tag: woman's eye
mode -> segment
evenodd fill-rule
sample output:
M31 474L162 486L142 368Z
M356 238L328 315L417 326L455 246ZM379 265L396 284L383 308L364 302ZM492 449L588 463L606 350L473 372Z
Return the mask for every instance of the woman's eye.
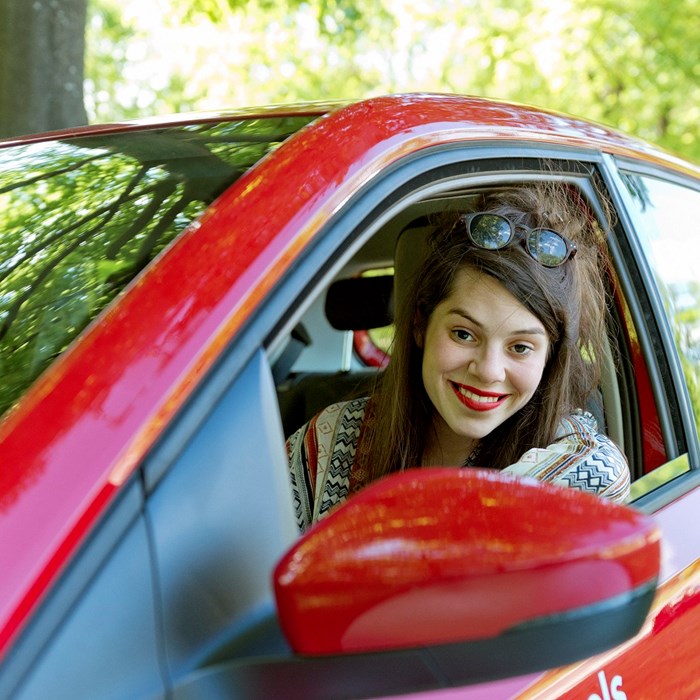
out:
M512 347L513 352L518 355L525 355L529 354L533 350L530 346L523 344L517 344Z
M473 335L469 331L465 329L454 329L453 332L454 337L461 341L470 341L474 339Z

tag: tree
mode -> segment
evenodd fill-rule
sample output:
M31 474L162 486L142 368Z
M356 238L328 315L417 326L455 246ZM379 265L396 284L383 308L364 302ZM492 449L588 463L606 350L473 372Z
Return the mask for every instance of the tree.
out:
M700 161L700 133L697 126L700 119L700 22L691 19L700 17L700 0L668 0L661 5L655 0L597 0L594 6L584 0L575 0L580 16L584 18L587 31L585 44L587 59L584 73L596 111L595 116L605 123L612 123L627 131Z
M0 0L0 137L11 136L72 126L88 123L83 100L83 65L87 0Z

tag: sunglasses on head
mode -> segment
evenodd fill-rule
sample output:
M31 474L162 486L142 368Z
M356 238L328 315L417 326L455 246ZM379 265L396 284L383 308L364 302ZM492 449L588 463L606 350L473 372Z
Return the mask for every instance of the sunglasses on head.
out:
M503 215L487 212L478 212L462 216L469 239L474 246L487 250L500 250L520 242L532 258L546 267L556 267L573 258L577 250L575 245L562 234L547 228L531 228L523 226L516 226Z

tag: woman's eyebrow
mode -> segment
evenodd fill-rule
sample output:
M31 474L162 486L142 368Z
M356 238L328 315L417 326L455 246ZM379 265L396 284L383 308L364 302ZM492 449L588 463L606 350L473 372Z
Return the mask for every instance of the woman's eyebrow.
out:
M450 314L454 314L460 316L471 323L480 328L484 329L484 324L470 316L465 310L458 308L454 308L449 311ZM533 327L514 331L508 334L511 335L538 335L545 336L546 333L542 327Z
M479 327L479 328L483 328L483 324L477 320L471 317L467 312L462 309L458 308L450 309L448 313L452 315L456 315L460 316L471 323Z

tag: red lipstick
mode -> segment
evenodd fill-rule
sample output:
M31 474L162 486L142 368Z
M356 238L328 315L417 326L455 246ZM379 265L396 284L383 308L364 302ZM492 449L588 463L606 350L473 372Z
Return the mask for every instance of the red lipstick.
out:
M498 408L509 395L507 394L497 393L480 390L473 387L450 382L457 397L463 405L472 410L482 412L490 411Z

